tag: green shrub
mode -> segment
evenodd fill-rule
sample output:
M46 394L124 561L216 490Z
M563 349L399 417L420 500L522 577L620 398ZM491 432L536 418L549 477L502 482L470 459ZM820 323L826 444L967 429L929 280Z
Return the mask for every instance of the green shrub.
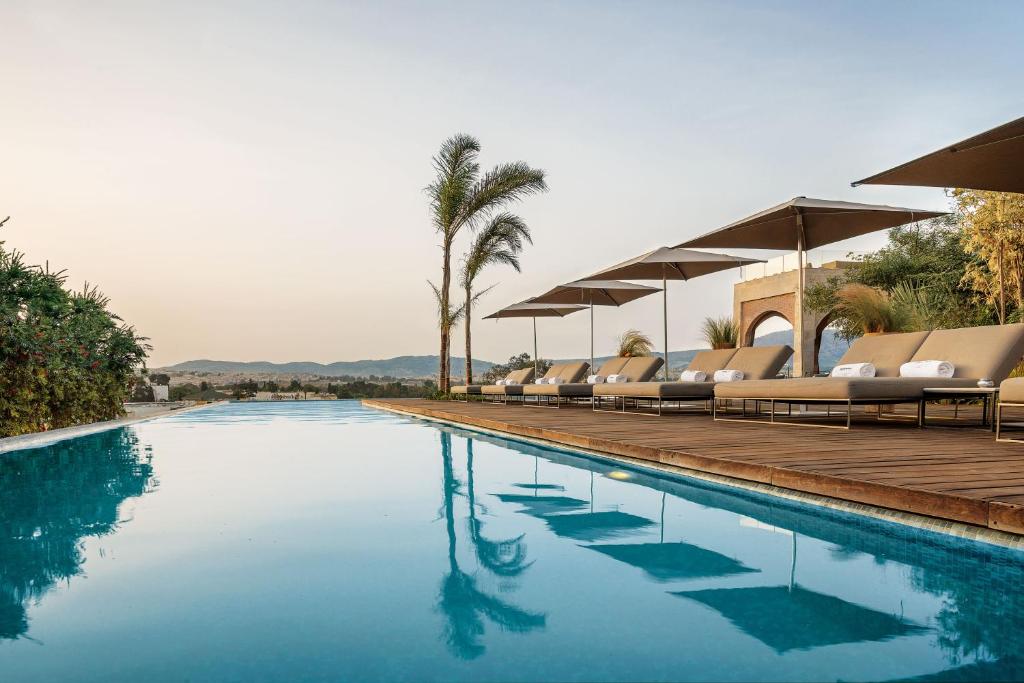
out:
M26 264L22 253L4 250L0 240L0 437L34 432L115 418L123 414L123 403L131 393L137 369L143 366L149 346L135 331L107 309L108 300L94 287L85 286L81 292L73 292L65 288L65 274Z

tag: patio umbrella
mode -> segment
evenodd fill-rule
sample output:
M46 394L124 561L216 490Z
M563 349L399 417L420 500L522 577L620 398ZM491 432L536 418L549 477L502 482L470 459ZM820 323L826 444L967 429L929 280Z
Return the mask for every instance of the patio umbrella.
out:
M944 148L856 182L851 185L872 184L970 188L979 190L1024 193L1024 117L1022 117Z
M523 302L508 306L484 318L485 319L518 318L528 317L533 319L534 367L536 375L538 371L538 357L537 346L536 317L562 317L587 308L582 305L554 305Z
M653 287L614 280L579 280L558 286L539 296L528 300L532 303L559 304L579 304L588 305L590 309L590 360L591 372L595 372L594 363L594 318L593 309L594 305L605 306L618 306L654 293L660 290Z
M638 280L661 280L663 296L664 369L666 382L669 378L667 310L667 280L689 280L693 278L749 264L763 262L756 259L679 248L662 247L601 271L590 277L596 280L608 278Z
M797 299L799 311L804 307L805 251L835 242L916 221L937 217L946 213L897 207L808 198L800 196L711 232L678 245L683 248L700 247L795 250L798 255Z

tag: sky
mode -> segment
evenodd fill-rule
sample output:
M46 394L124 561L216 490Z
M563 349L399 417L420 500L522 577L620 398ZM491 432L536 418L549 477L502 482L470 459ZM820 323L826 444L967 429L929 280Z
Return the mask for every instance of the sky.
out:
M0 0L0 217L12 215L0 238L35 262L66 270L70 285L95 284L111 298L111 308L152 340L151 368L195 358L324 362L438 353L435 305L426 281L439 278L440 252L423 189L432 180L431 157L445 138L460 131L480 138L482 166L519 159L546 170L550 191L514 206L534 233L520 273L498 266L481 275L482 285L496 285L477 308L483 314L662 245L672 245L798 195L942 210L949 202L939 188L849 187L851 182L1024 114L1024 8L1017 2L341 2L81 2ZM698 347L703 317L730 314L734 272L669 285L671 349ZM661 300L652 297L595 314L597 354L611 353L620 332L635 327L660 340ZM475 357L496 361L531 348L529 320L473 321ZM579 315L538 322L542 357L578 357L588 354L588 318ZM884 233L836 244L831 250L867 250L884 244ZM461 331L456 331L453 353L462 355ZM456 262L471 236L456 244Z

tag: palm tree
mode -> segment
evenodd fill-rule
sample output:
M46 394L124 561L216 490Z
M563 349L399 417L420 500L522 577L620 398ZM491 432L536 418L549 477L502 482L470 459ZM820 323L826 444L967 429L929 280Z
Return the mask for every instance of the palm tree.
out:
M532 168L524 162L502 163L481 175L478 160L480 144L476 138L462 133L445 140L433 161L436 178L426 189L431 201L432 223L442 238L442 276L440 286L436 288L439 309L440 347L439 389L447 394L450 383L449 353L451 328L454 323L450 301L451 271L451 252L454 241L462 227L476 228L498 210L508 204L531 194L546 191L545 174L542 170Z
M504 264L513 267L517 272L521 271L519 256L525 243L533 243L527 226L521 218L509 212L502 212L491 218L482 230L478 232L463 262L460 282L465 294L462 310L465 326L465 373L466 384L472 384L471 315L472 305L489 290L473 293L474 281L489 264Z

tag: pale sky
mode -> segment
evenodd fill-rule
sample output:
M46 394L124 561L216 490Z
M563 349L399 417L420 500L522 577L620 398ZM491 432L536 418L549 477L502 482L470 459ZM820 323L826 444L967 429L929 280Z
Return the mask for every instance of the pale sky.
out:
M483 165L519 158L548 171L550 192L515 206L533 230L535 243L523 256L523 274L498 267L482 275L482 284L498 283L478 309L483 314L661 245L671 245L797 195L942 209L949 204L939 189L850 187L849 182L1019 116L1024 112L1024 6L1016 2L620 2L411 3L275 2L39 2L0 0L0 216L13 215L0 237L36 262L67 269L71 284L95 283L112 299L112 309L152 339L151 367L196 358L319 362L437 353L436 317L426 280L438 277L440 254L422 189L431 181L430 158L445 137L463 131L481 139ZM732 273L669 286L672 349L697 346L702 317L731 313ZM597 353L609 353L622 330L634 326L660 339L661 299L653 297L597 314ZM475 322L475 356L496 361L531 347L530 321ZM588 352L586 313L539 323L542 356L582 356ZM837 250L874 248L885 238L877 235L836 245ZM453 353L463 353L459 330Z

